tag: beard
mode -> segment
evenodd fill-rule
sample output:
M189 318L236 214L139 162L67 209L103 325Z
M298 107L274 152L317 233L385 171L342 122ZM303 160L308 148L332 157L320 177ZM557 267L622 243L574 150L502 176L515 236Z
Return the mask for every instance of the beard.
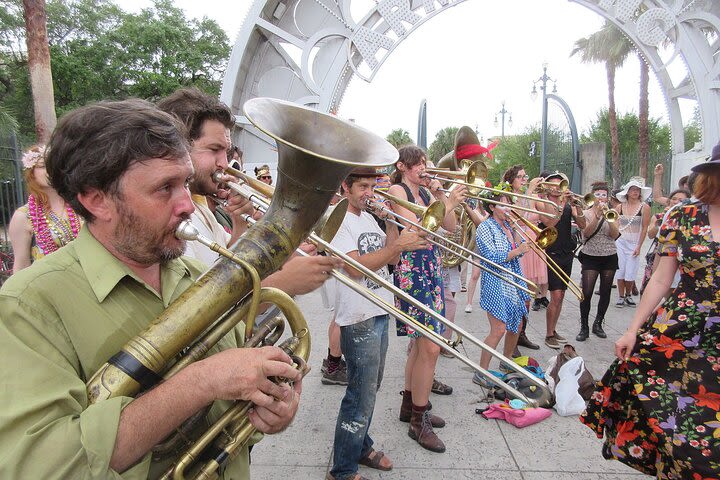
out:
M196 170L194 178L190 186L190 189L193 194L206 196L209 195L216 195L219 189L219 185L213 181L212 175L219 170L215 169L206 172Z
M113 246L118 252L127 258L140 264L149 265L156 263L164 264L183 255L186 247L186 241L175 238L175 230L182 221L189 219L189 215L182 218L173 227L159 231L153 226L122 206L119 212L120 219L114 231Z

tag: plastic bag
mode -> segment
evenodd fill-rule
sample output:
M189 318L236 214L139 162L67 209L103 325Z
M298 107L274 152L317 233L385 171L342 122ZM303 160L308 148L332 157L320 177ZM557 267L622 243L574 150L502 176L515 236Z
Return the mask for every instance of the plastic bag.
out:
M544 408L533 408L515 409L510 407L506 404L491 404L485 409L479 412L487 419L502 419L515 426L520 428L537 423L551 416L551 411Z
M583 412L586 406L586 402L579 393L579 380L585 369L582 357L576 357L563 364L558 373L559 381L555 389L555 408L559 415L564 416L578 415Z

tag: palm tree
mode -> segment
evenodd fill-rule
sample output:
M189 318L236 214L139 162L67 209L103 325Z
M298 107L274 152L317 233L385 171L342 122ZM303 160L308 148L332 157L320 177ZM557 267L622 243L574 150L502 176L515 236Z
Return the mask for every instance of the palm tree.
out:
M26 25L26 39L28 54L28 65L33 97L35 120L35 126L38 142L47 143L57 121L54 103L54 98L47 31L47 19L44 0L23 0L25 25Z
M5 106L0 105L0 135L6 135L15 131L18 129L18 123L9 110Z
M414 143L410 136L408 131L399 128L393 130L385 139L396 148L400 149L399 148L406 145L410 145Z
M619 29L607 20L605 25L598 31L587 37L577 40L570 56L579 55L583 63L605 63L608 86L608 105L611 143L612 175L614 188L619 188L621 174L619 152L619 143L617 127L617 114L615 102L615 77L616 71L626 60L631 50L632 46Z

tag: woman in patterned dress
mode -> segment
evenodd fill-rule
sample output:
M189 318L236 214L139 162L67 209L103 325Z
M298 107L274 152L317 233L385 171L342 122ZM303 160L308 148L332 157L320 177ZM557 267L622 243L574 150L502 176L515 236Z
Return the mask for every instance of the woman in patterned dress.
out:
M481 280L480 307L486 311L490 327L490 332L483 342L495 349L504 335L505 338L503 354L510 359L516 346L522 320L528 314L527 304L529 295L501 278L516 280L489 264L484 265L497 274L493 275L483 270ZM491 216L477 227L476 236L477 244L480 255L522 276L519 259L528 250L528 246L511 227L508 217L510 211L508 207L486 203L485 208ZM491 383L479 372L475 372L473 382L489 388ZM491 359L491 354L483 349L480 360L480 366L487 370ZM509 205L511 200L506 195L494 196L493 199ZM521 280L521 286L526 286Z
M547 266L537 253L531 250L520 257L520 266L524 277L538 286L533 306L537 310L547 306L549 302L546 297L548 290L548 279ZM502 180L510 185L514 193L520 194L533 195L537 186L539 179L528 185L529 177L522 165L516 165L506 170ZM526 334L528 316L526 315L523 319L517 345L538 351L540 346L530 341ZM536 209L535 200L517 197L515 203L519 206L531 209ZM517 211L517 213L536 225L540 222L540 215L536 213ZM530 229L521 224L525 234L534 241L537 235ZM530 309L530 301L528 297L527 306Z
M9 235L14 255L13 272L21 270L40 258L53 252L76 238L82 223L80 218L49 184L45 166L45 146L32 146L22 157L24 178L30 194L27 203L15 211L9 225Z
M415 338L408 355L405 371L405 388L400 414L400 420L410 421L408 435L425 448L437 452L445 452L445 446L432 429L444 426L444 420L428 412L428 401L440 348L429 340L408 328L398 328L398 335L409 335ZM453 210L464 200L466 188L455 188L449 197L439 190L441 186L436 180L430 181L425 177L426 153L420 148L413 145L400 148L396 169L391 178L393 185L389 190L390 194L424 207L431 203L431 195L445 203L447 213L442 227L449 231L454 231L456 224ZM441 260L436 247L432 246L428 249L402 253L394 272L395 284L414 298L443 315L445 311ZM398 307L429 329L442 335L444 328L442 324L403 301L398 301ZM414 213L394 203L392 208L401 217L416 220Z
M602 453L605 458L615 458L638 470L661 479L682 479L703 480L720 479L720 336L720 179L720 144L714 150L710 161L694 168L699 174L693 191L697 200L674 207L661 228L659 236L658 265L649 282L629 328L615 344L616 359L599 383L581 420L605 440ZM653 311L667 292L678 267L681 273L681 282L660 307Z

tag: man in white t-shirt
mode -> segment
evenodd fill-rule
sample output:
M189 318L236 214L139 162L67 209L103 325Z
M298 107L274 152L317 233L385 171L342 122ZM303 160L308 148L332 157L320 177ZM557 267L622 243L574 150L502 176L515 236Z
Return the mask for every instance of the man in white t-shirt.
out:
M380 451L374 450L368 431L374 408L376 395L382 379L388 342L388 328L389 316L387 312L344 285L338 283L336 288L335 319L341 330L341 346L347 362L348 386L340 408L335 430L333 467L327 477L331 480L357 478L358 463L381 470L391 470L392 462ZM348 200L348 210L344 220L332 242L335 247L391 283L387 265L398 261L400 252L428 248L428 243L423 236L409 230L399 233L397 227L388 223L385 234L375 220L366 210L368 200L372 198L377 172L370 167L358 167L352 171L342 184L344 194ZM375 294L393 305L393 294L348 265L345 269L346 274Z

